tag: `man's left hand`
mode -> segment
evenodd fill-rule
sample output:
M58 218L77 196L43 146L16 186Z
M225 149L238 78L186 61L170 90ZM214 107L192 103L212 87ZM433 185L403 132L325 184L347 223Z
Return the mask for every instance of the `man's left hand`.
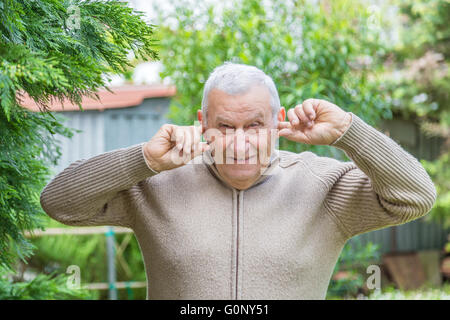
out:
M350 113L345 111L336 105L327 101L318 99L307 99L304 102L289 110L287 114L289 121L282 121L278 123L279 135L292 141L314 145L330 145L335 141L347 130L351 123L352 118Z

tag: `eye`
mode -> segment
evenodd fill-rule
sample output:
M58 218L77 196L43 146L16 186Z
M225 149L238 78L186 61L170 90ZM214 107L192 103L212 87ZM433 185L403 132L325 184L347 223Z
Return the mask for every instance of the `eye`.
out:
M261 123L259 122L254 122L250 124L249 127L257 127L261 125Z
M228 128L232 128L233 127L226 124L219 124L220 127Z

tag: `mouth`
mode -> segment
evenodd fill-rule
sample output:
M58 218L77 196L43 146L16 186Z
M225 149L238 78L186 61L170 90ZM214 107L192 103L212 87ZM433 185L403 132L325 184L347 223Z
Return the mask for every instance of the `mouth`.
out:
M228 157L227 159L227 163L236 164L250 164L251 161L253 163L251 164L256 164L256 160L255 162L256 156L252 156L250 157L242 158Z

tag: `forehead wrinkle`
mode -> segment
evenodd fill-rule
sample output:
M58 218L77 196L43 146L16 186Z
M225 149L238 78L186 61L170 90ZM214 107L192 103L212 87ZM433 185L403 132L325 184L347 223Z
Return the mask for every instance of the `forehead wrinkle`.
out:
M238 117L241 119L247 121L252 121L256 120L261 119L265 120L265 115L260 111L259 111L255 113L257 114L252 115L247 119L242 118L244 117ZM217 115L216 120L217 121L228 122L232 122L235 120L228 117L225 117L221 115Z
M224 112L233 114L234 113L245 114L249 113L250 114L255 114L259 116L264 116L264 111L268 111L271 112L270 106L268 106L267 110L261 110L260 106L264 107L262 103L255 102L253 103L247 103L243 102L245 103L239 103L236 105L232 104L223 104L221 107Z

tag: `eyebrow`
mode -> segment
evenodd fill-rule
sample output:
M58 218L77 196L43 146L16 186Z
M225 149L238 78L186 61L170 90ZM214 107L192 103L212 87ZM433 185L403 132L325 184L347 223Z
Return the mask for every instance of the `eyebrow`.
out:
M251 118L248 122L251 122L257 120L264 120L264 115L262 113L258 112L255 116ZM216 120L218 121L216 122L231 122L233 121L229 119L221 116L217 116Z

